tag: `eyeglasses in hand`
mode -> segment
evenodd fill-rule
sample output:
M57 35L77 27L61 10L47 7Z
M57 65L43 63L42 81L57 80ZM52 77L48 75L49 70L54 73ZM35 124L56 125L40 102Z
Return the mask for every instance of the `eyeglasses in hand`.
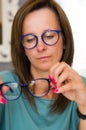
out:
M18 99L21 95L22 93L22 88L25 87L26 87L26 88L29 93L30 94L34 97L42 97L48 94L48 93L51 89L52 87L50 85L51 80L46 78L39 78L37 79L32 80L28 83L30 84L21 84L17 82L5 82L1 84L0 85L0 90L2 94L5 99L10 101Z

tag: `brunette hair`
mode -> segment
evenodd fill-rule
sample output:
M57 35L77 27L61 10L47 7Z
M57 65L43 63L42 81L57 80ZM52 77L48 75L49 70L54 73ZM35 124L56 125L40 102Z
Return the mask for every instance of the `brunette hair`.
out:
M71 27L68 19L65 13L59 4L53 0L27 0L23 6L19 9L14 18L13 24L12 27L11 44L11 48L12 62L16 72L18 76L20 81L23 83L28 83L28 79L29 81L32 77L30 71L30 62L26 56L25 53L24 49L20 44L20 37L22 34L22 28L24 19L29 13L42 8L48 8L52 10L56 15L57 19L58 17L59 23L60 24L63 34L64 46L63 55L61 59L61 61L63 61L70 65L71 66L73 61L74 47L74 43L72 33ZM58 99L51 105L51 111L53 112L57 112L62 113L65 109L66 108L69 101L69 100L65 98L62 94L60 94ZM27 96L31 104L33 104L33 99L28 93L25 89L24 92Z

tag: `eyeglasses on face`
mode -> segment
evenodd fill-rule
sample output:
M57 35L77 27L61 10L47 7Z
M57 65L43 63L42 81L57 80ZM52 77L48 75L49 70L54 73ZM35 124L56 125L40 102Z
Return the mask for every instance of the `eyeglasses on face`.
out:
M41 36L36 36L35 34L29 33L21 36L20 38L20 42L21 44L24 48L29 50L35 48L37 46L38 42L38 37L42 37L41 38L44 44L49 45L47 46L52 46L56 44L58 42L60 33L63 31L59 30L48 30L44 32L43 32Z
M30 95L32 95L34 97L39 97L37 98L42 97L48 94L48 92L52 89L50 85L51 80L50 80L46 78L39 78L37 79L32 80L27 84L21 84L17 82L5 82L1 84L0 85L0 90L4 98L9 101L15 100L19 98L21 96L22 92L22 88L25 87L26 87L26 88Z

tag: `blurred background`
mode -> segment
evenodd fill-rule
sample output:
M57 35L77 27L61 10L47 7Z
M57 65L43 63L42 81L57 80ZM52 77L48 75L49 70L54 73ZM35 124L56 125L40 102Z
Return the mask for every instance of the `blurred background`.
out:
M26 0L0 0L0 71L9 70L13 68L11 61L10 46L11 28L12 22L15 14L16 12L22 5L25 1Z
M86 32L86 13L85 15L86 9L86 0L71 0L73 1L65 0L56 0L63 8L67 15L69 19L72 29L74 38L75 46L75 51L73 64L73 68L81 74L81 75L86 76L86 46L85 44L86 40L85 36ZM0 71L7 70L12 68L10 52L10 43L11 27L14 16L16 12L26 0L0 0Z

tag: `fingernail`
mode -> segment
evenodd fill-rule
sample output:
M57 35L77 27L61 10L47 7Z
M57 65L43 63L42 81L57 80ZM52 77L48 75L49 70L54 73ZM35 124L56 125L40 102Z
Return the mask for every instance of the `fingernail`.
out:
M7 103L6 99L2 98L1 101L1 103L6 104Z
M55 93L58 93L58 88L56 88L52 91Z
M58 92L58 86L55 85L54 88L53 92L56 93Z
M50 75L48 76L54 86L56 83L55 79L54 78L53 79Z
M49 74L48 78L51 80L52 80L52 78Z
M52 82L52 84L55 85L56 83L55 79L53 77Z

